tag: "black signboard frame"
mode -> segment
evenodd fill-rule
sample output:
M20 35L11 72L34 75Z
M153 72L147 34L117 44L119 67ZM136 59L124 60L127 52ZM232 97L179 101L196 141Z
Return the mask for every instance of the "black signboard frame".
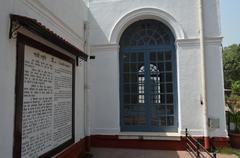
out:
M16 82L15 91L16 95L15 104L15 114L14 133L14 137L13 156L16 158L20 158L21 156L22 132L22 127L23 101L24 79L24 65L25 49L25 45L29 46L59 58L72 64L72 135L71 139L62 144L55 148L40 156L41 157L50 157L55 155L74 143L74 130L75 132L74 124L75 121L74 118L75 109L74 111L75 101L75 60L72 58L66 55L35 40L20 33L18 33L17 38L17 42L16 46L17 50L17 54L16 75Z

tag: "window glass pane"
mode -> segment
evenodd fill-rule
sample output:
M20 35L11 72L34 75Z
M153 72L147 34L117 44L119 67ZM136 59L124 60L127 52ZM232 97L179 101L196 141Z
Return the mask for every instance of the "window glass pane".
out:
M132 73L131 76L131 82L133 83L137 83L138 81L138 74L136 73Z
M173 115L174 113L174 109L173 105L169 105L168 107L167 105L167 114L169 115Z
M164 42L160 37L157 41L158 46L159 45L162 45Z
M167 62L166 61L165 66L166 71L172 71L172 63L171 62Z
M130 95L124 95L124 102L125 104L129 104L130 102Z
M130 85L129 84L125 84L124 87L124 92L126 93L130 93Z
M174 117L172 116L168 116L167 119L167 125L169 126L173 126L174 124Z
M138 103L145 103L145 98L143 94L139 94L141 95L138 95Z
M131 102L132 104L136 104L140 102L139 101L138 99L139 99L137 94L133 94L135 95L131 95Z
M164 105L158 105L157 108L158 106L157 112L161 115L165 115L166 113L166 109Z
M133 73L137 73L138 71L138 63L131 63L131 72Z
M164 60L164 58L163 53L157 53L157 61L159 62L163 62Z
M143 114L142 116L125 116L124 119L124 124L127 125L136 125L134 126L139 125L145 125L146 123L146 118Z
M161 98L160 94L153 94L149 97L151 98L151 103L161 103Z
M136 62L137 60L137 54L135 53L129 53L131 54L130 57L131 62Z
M124 74L123 79L123 80L125 83L129 83L130 81L130 74Z
M164 73L160 73L159 78L160 76L160 82L164 82L165 81L164 78L165 74Z
M165 55L165 60L171 60L172 56L171 55L171 50L170 52L166 52Z
M144 41L141 39L136 41L136 45L141 46L145 45L144 44Z
M160 117L160 122L161 126L166 126L167 125L166 118L167 117Z
M169 93L173 92L173 87L171 82L170 84L166 84L167 93Z
M136 94L138 93L138 87L139 89L138 84L131 84L131 93Z
M161 93L165 93L165 84L163 83L161 84L160 85L160 89Z
M159 63L158 66L158 68L160 72L164 72L164 63Z
M143 53L139 53L138 56L138 62L143 62L144 60L144 54Z
M144 116L139 116L135 117L134 123L137 125L145 125L146 123L146 117Z
M150 40L149 45L152 46L156 45L155 41L154 40Z
M160 97L162 98L160 98L161 102L161 103L165 103L165 95L162 94Z
M150 55L150 61L156 61L156 53L155 52L151 52Z
M130 64L126 63L128 64L124 64L124 72L129 72L130 70Z
M151 86L151 90L152 94L160 94L161 93L161 89L160 84L152 84Z
M144 112L145 108L144 110L144 105L135 105L127 104L129 105L124 105L124 111L128 113L134 112L135 113L141 112L140 113Z
M168 94L167 97L167 103L173 103L173 95L172 94Z
M166 73L166 82L172 82L172 73Z
M128 54L124 54L123 57L123 61L125 62L129 62L130 60L130 55Z
M159 119L155 114L152 118L151 122L152 126L156 126L154 127L159 126Z

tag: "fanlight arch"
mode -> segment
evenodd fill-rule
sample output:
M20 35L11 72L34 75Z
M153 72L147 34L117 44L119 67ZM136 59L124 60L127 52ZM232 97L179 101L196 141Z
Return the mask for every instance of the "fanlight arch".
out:
M175 40L173 35L171 31L167 26L162 23L158 21L152 20L148 20L148 23L142 22L140 21L134 24L133 24L124 32L120 41L120 46L123 47L134 47L138 46L142 47L147 46L164 46L174 44Z
M171 31L173 33L176 40L183 39L185 38L185 34L184 30L178 22L173 16L166 12L157 8L138 8L138 9L131 11L127 13L121 17L119 19L115 24L110 33L109 40L111 44L118 44L122 35L123 32L132 24L140 20L147 19L151 19L163 22Z

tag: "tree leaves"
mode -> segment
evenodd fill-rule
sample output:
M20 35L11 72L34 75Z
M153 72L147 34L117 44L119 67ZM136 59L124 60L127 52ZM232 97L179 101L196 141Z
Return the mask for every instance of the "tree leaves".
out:
M240 110L239 112L240 106L240 96L232 94L231 96L226 98L226 105L228 106L229 110L230 117L231 123L232 121L235 125L235 131L236 133L240 133Z
M223 60L224 78L225 88L231 88L232 83L235 81L236 81L240 80L240 45L234 44L224 48L223 53Z

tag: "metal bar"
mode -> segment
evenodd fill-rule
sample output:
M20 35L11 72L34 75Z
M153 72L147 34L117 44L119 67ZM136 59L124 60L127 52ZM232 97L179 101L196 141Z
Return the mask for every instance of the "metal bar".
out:
M200 154L199 151L200 147L198 143L196 144L197 148L197 158L200 158Z
M201 156L200 157L206 158L206 156L202 153L204 152L199 152L199 153ZM211 157L211 156L210 155L210 157Z
M203 147L202 146L202 150L206 152L209 156L214 157L210 154L212 153L208 153L210 152L208 151Z
M197 153L196 155L196 151L193 150L191 146L188 145L188 150L192 152L192 154L193 152L196 157Z
M194 150L193 150L191 146L188 145L188 146L192 151L192 153L195 154L193 155L197 157L197 155Z
M193 152L191 152L191 151L187 149L188 152L192 158L195 158L195 154L194 156Z
M204 148L201 144L201 142L200 144L197 140L197 145L199 145L199 150L201 150L205 152L211 157L214 157L210 154L212 153L208 153L210 152Z
M193 152L194 151L192 147L188 144L186 144L186 149L188 149L192 151Z
M197 149L197 147L188 137L187 140L189 140L189 141L194 148Z
M186 147L191 147L189 148L193 151L195 151L193 147L188 143L187 142Z
M190 135L191 139L192 139L199 145L199 149L200 147L201 149L209 154L210 154L208 150L204 149L206 148L194 138L191 136Z
M216 154L215 152L211 154L208 150L206 150L204 146L196 139L194 138L189 134L187 129L185 130L186 138L186 149L190 154L192 157L192 153L196 158L202 158L200 157L206 158L206 156L210 156L210 158L216 158ZM208 155L204 155L205 152ZM197 150L194 150L195 149Z

